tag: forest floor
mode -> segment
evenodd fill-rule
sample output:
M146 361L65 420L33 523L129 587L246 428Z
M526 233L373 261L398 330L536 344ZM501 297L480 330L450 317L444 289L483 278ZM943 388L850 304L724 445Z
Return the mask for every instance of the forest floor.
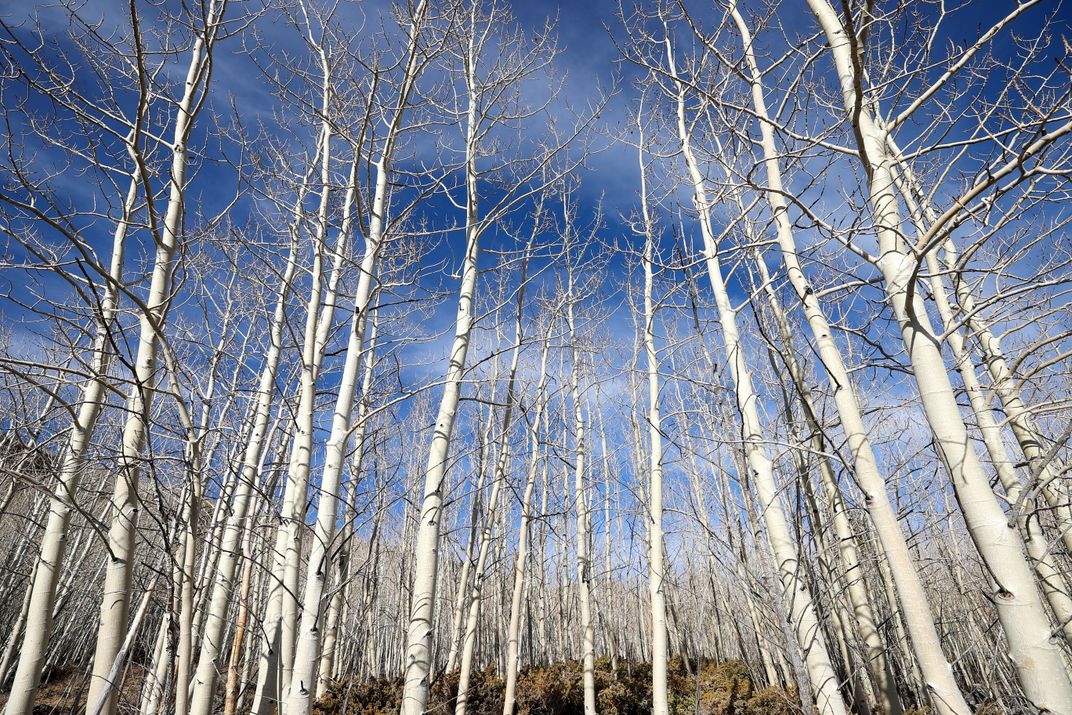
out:
M87 707L88 675L89 667L85 666L64 668L53 673L48 677L38 690L33 715L67 715L73 713L85 713ZM140 692L145 670L139 665L131 665L124 679L120 693L118 713L137 713L140 697ZM0 711L3 711L10 691L6 690L0 694Z
M800 712L799 701L795 692L778 688L757 688L744 664L739 661L701 664L698 670L675 657L669 664L668 684L671 715L789 715ZM519 677L515 712L519 715L583 715L582 667L578 660L523 670ZM602 657L596 664L596 711L602 715L649 715L652 711L651 664L619 660L616 664ZM316 705L315 715L397 715L401 705L402 678L342 682ZM467 709L468 715L502 715L504 682L490 668L472 674ZM457 672L440 676L434 683L426 712L444 715L453 714L457 695Z
M671 715L793 715L800 712L799 700L794 691L777 688L757 688L744 664L736 660L718 664L705 662L691 668L679 657L669 663L668 685ZM522 670L518 680L515 712L519 715L583 715L582 665L577 660ZM596 663L597 712L601 715L650 715L652 706L651 664L601 658ZM397 715L400 709L402 686L401 677L342 681L314 707L315 715ZM61 715L86 713L86 668L70 668L54 673L40 688L33 715ZM491 668L472 673L467 715L502 715L504 683ZM453 714L457 696L458 673L443 674L433 682L427 713L437 715ZM124 715L137 713L144 670L139 666L132 666L124 681L118 711ZM0 694L0 710L7 701L7 692Z

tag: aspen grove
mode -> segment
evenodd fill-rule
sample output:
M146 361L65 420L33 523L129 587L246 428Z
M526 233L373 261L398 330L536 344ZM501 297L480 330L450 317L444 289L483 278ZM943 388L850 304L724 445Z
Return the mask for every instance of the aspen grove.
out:
M1057 0L562 0L0 0L0 708L4 714L323 715L1072 715L1072 9Z

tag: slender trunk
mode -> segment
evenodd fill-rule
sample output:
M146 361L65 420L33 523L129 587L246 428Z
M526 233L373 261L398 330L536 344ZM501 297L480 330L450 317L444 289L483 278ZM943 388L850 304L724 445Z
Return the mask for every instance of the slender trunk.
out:
M519 661L519 649L521 609L529 547L529 526L532 518L531 504L540 462L540 450L541 428L546 407L547 361L554 324L553 317L549 319L541 350L540 368L534 401L535 412L531 421L529 440L530 451L518 533L518 548L514 564L509 626L505 675L503 715L513 715L515 703Z
M310 466L312 457L317 387L323 352L318 328L324 297L323 260L327 243L327 213L330 196L330 180L332 125L328 118L330 76L324 70L321 106L322 120L318 142L318 157L320 161L320 200L313 240L311 283L307 299L301 354L298 404L296 408L288 470L274 543L270 589L265 611L260 662L253 712L262 715L273 712L285 693L290 679L296 642L298 585ZM337 244L340 250L346 238L340 233ZM295 212L303 211L300 204L295 206Z
M691 179L704 242L704 256L718 311L726 356L735 385L735 394L742 421L745 454L753 474L768 538L776 560L775 570L781 580L782 595L788 606L791 626L804 655L816 702L822 715L845 715L847 711L812 598L801 578L797 549L780 500L771 460L763 446L763 434L757 405L758 397L754 389L737 328L736 312L730 302L726 289L711 224L710 207L703 178L692 151L685 115L685 91L677 77L671 44L667 37L666 46L670 70L678 85L677 104L677 120L680 144Z
M368 330L368 345L364 359L361 395L355 420L354 435L356 450L353 458L350 477L351 481L350 502L342 536L342 545L335 558L339 561L339 581L329 609L318 675L317 698L325 695L335 675L335 663L338 658L338 628L344 610L343 606L352 576L351 570L352 542L354 536L352 511L355 503L358 485L362 476L362 464L367 448L364 442L370 416L372 379L374 374L377 325L376 314L373 310L371 317L372 323Z
M1042 712L1072 713L1072 686L1060 647L1050 638L1052 629L1017 530L1010 527L971 442L933 329L916 294L910 294L908 283L916 261L901 248L902 222L896 194L893 163L883 129L875 122L857 91L851 41L838 15L826 0L807 0L828 39L840 83L847 114L855 118L859 151L866 161L869 196L881 253L877 263L885 281L887 295L899 324L926 415L940 455L948 471L968 530L992 578L992 599L1010 647L1010 654L1028 699Z
M444 477L459 400L473 324L480 237L484 227L479 218L476 160L477 113L478 103L475 95L475 60L470 58L467 77L469 92L465 168L466 181L465 254L459 291L454 338L450 353L444 388L437 413L432 440L429 447L414 555L413 578L406 641L404 686L401 709L402 715L422 715L428 700L432 662L433 621L442 512Z
M369 239L361 269L350 336L333 418L331 433L327 443L314 536L307 572L299 639L295 653L293 673L286 708L287 715L306 715L311 707L321 643L322 599L329 571L336 532L338 498L343 466L349 441L352 409L362 355L371 368L374 357L371 351L362 351L373 285L377 271L376 264L382 237L380 228L370 228Z
M298 409L299 425L293 451L283 510L283 523L277 533L274 569L283 579L273 581L266 609L264 635L253 713L264 714L270 711L273 691L283 694L290 686L297 644L297 584L300 562L300 533L311 452L312 425L316 380L334 304L336 264L324 314L320 316L319 278L315 270L313 292L309 299L303 359L301 402ZM347 360L356 360L360 351L375 265L384 237L393 152L402 127L402 122L417 75L418 60L416 45L427 6L426 0L422 0L415 9L410 28L408 52L396 110L388 127L380 157L375 164L375 186L365 253L356 297L357 301ZM306 640L296 706L302 708L315 681L309 676L315 665L308 664L310 646L319 649L319 628L307 622L303 628ZM345 448L351 407L348 402L342 415L337 409L331 433L340 441L331 447L336 454ZM334 518L338 475L341 471L341 457L325 470L325 476L336 482L327 502ZM321 206L321 227L326 220L326 168ZM330 124L325 119L323 133L330 137ZM282 661L281 673L274 667L276 658ZM278 649L272 647L278 631L280 642ZM351 381L356 382L356 366L352 366ZM325 83L325 104L330 93ZM325 549L328 545L318 542L316 548ZM340 232L339 246L347 237ZM327 82L327 63L323 68ZM336 434L336 423L342 431ZM325 138L324 153L328 151ZM334 520L330 529L334 533Z
M113 356L113 330L121 285L127 235L138 192L139 178L132 177L124 202L122 214L114 232L111 259L97 318L88 379L83 388L80 403L60 465L58 483L52 495L39 554L27 592L25 634L21 643L18 662L5 712L10 715L32 711L52 630L57 591L67 548L67 537L86 454L91 442L99 416L107 399L107 372Z
M150 583L145 593L134 617L128 627L123 640L106 674L104 681L105 685L99 689L96 696L88 701L92 706L88 711L92 715L102 715L110 707L108 703L117 700L111 695L120 679L120 672L133 645L138 632L151 604L151 599L158 577L157 575ZM110 706L114 709L114 704Z
M567 326L571 359L569 382L570 397L573 404L574 445L573 449L574 465L574 509L576 520L576 564L579 607L583 680L584 715L596 715L594 633L591 610L592 565L589 550L589 529L590 509L585 486L586 473L585 460L587 447L585 441L585 423L580 385L581 360L577 342L575 311L577 300L575 292L575 266L569 265L567 269Z
M1037 512L1036 500L1028 497L1020 480L1015 471L1015 464L1008 453L998 425L985 397L963 335L957 327L942 277L938 258L933 250L926 257L934 302L944 327L944 332L972 409L980 435L1009 503L1018 506L1012 514L1020 530L1027 553L1030 558L1044 596L1067 643L1072 644L1072 599L1069 595L1069 587L1042 528ZM914 217L919 218L918 208L909 192L903 192L907 207Z
M767 196L771 207L782 257L791 284L803 308L831 384L835 402L853 459L853 467L865 496L865 502L883 549L889 556L890 566L912 638L914 650L928 684L933 703L940 713L966 714L970 711L953 677L952 669L942 652L927 597L911 557L871 446L850 376L835 342L824 311L802 270L785 200L773 129L767 112L761 80L748 28L734 4L732 14L741 35L751 79L753 102L758 118L768 184ZM884 697L883 709L897 713L901 708L880 637L869 627L864 635L873 676ZM834 510L834 525L840 534L848 525L839 509ZM830 504L835 507L841 500L824 473L824 484L833 499ZM860 612L861 601L853 597L858 622L867 623L866 615ZM843 561L854 557L845 550L853 542L840 538ZM851 563L846 562L846 575L851 584L856 578Z
M233 715L237 710L237 704L242 656L250 610L249 598L252 581L253 559L252 560L251 542L253 530L252 525L247 525L243 539L243 567L238 602L238 610L227 670L227 677L224 693L224 715Z
M465 715L468 702L468 692L483 591L483 584L499 495L506 480L510 461L510 438L516 398L516 381L523 340L523 316L528 262L532 242L531 238L522 264L515 317L514 343L506 388L506 398L494 470L491 495L481 534L471 589L469 611L463 640L455 715ZM534 233L539 224L535 218Z
M446 661L445 671L449 673L457 670L461 644L465 625L466 606L479 530L479 525L486 474L486 462L488 455L490 440L490 432L494 423L490 418L479 428L480 434L477 441L477 463L475 473L476 479L470 512L470 521L465 553L459 576L449 634L450 644ZM460 514L459 519L464 516Z
M638 112L638 125L641 149L639 153L641 200L644 240L643 256L644 286L644 316L643 339L648 387L649 467L649 489L647 515L648 547L648 573L652 628L652 648L651 653L653 698L652 715L669 715L669 704L667 686L667 660L668 656L663 533L663 504L662 467L663 451L659 402L659 366L655 338L656 309L653 296L654 228L649 212L642 119Z
M116 705L112 680L112 667L122 648L127 631L138 516L140 511L138 484L156 380L157 356L164 323L172 298L171 281L182 229L188 146L195 115L200 106L199 97L208 80L208 60L227 0L213 0L207 9L204 26L193 47L182 98L176 110L168 202L156 248L155 260L145 309L140 318L139 342L134 365L134 382L127 403L127 417L123 428L119 470L112 499L112 520L108 535L109 554L102 599L93 668L88 696L91 704L103 697L102 714L113 715Z
M762 77L756 60L750 31L736 5L736 0L731 0L730 11L741 37L760 134L768 185L766 195L771 208L782 257L791 283L803 307L835 394L835 400L854 458L853 465L868 497L867 502L880 539L894 542L900 554L908 550L888 500L884 481L878 471L851 383L824 312L801 269L785 198L777 150L763 92ZM864 585L854 537L833 475L825 461L821 477L831 505L832 518L856 622L866 647L869 671L881 697L880 708L890 715L899 715L903 710L893 673ZM899 566L910 571L905 580L910 597L925 610L919 614L921 646L936 648L937 661L931 662L936 705L941 712L968 712L948 664L942 655L922 586L912 564L904 559ZM814 433L819 437L819 425L802 371L793 354L788 324L766 275L766 267L761 257L757 261L785 348L785 355Z
M1032 412L1021 395L1018 382L1012 371L1002 350L1000 340L976 306L971 287L964 278L955 241L951 233L942 244L943 262L950 274L960 314L964 316L982 352L984 364L991 378L994 390L1001 402L1013 433L1027 461L1032 473L1031 487L1041 492L1054 516L1058 532L1067 553L1072 555L1072 507L1067 490L1054 481L1064 468L1055 460L1047 460L1046 440L1038 428ZM914 173L892 137L887 136L887 142L903 176L901 189L910 210L933 224L937 218L934 209L922 192ZM1018 504L1018 498L1010 498L1011 503Z
M205 621L202 629L202 645L193 679L191 709L192 715L209 715L212 711L216 681L220 670L228 624L227 617L233 595L235 574L240 558L240 544L245 530L248 507L254 492L265 445L278 368L281 358L288 301L298 264L298 228L293 224L288 257L269 327L269 341L256 393L253 398L253 408L250 433L244 448L241 464L230 499L230 512L220 535L219 558L212 580L208 604L203 608ZM298 194L304 196L304 188Z

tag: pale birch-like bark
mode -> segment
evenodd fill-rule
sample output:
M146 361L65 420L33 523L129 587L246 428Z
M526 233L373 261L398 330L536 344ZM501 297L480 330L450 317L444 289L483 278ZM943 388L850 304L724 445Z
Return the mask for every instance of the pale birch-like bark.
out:
M853 384L819 299L803 272L788 212L773 129L767 109L760 70L755 58L751 33L735 2L731 0L730 12L742 40L754 108L760 132L767 183L766 196L770 205L781 255L790 282L802 306L830 382L834 399L852 456L855 473L865 496L865 503L890 564L912 638L915 654L925 675L933 704L942 713L966 714L970 712L941 648L927 596L912 560L872 449ZM868 646L868 659L876 683L884 694L883 710L900 712L901 705L884 653L884 646L873 627L874 619L867 616L866 595L853 588L859 577L854 574L855 553L846 553L853 541L843 538L849 526L841 510L834 509L834 524L838 534L858 623L872 625L862 634ZM838 498L837 491L824 473L824 483L832 498Z
M484 592L484 580L499 496L505 482L510 461L510 438L516 398L516 381L523 340L523 317L527 278L527 270L532 242L530 238L522 264L515 317L514 343L506 388L506 398L499 437L492 481L492 490L480 535L477 559L475 563L467 616L462 644L459 670L458 691L455 708L455 715L465 715L468 706L469 684L476 643L477 631ZM539 227L539 206L534 219L533 239Z
M612 600L615 569L613 559L612 538L611 533L613 521L611 505L612 501L614 472L611 467L606 432L606 425L600 404L601 398L597 387L596 398L593 403L598 429L604 492L603 496L604 542L603 556L604 560L604 585L606 600ZM620 649L617 637L618 619L618 610L603 610L600 615L603 624L604 648L610 659L612 673L617 675ZM589 414L593 412L593 404L589 403Z
M308 479L312 457L316 391L323 352L319 343L318 322L323 304L324 285L323 262L327 241L327 215L330 192L331 141L334 130L328 116L331 77L326 60L322 55L321 121L317 155L320 160L320 199L313 239L312 263L309 293L305 305L306 309L300 363L299 398L295 414L288 471L274 544L270 588L263 620L260 661L253 712L262 715L272 712L284 695L291 672L296 641L297 593ZM338 238L340 250L347 237L340 234ZM303 211L298 204L294 211Z
M306 715L311 707L321 643L321 604L330 568L332 550L337 529L337 508L342 471L351 432L351 418L362 356L371 366L374 355L363 350L374 284L377 279L377 260L382 246L386 197L377 195L376 211L373 215L355 297L354 315L334 412L331 433L327 443L313 543L309 561L299 636L285 711L289 715Z
M1069 587L1035 512L1037 508L1016 508L1034 506L1034 498L1027 502L1024 486L1015 472L1015 464L1009 454L992 411L986 400L963 335L957 324L942 277L942 268L934 250L926 256L930 279L932 297L942 322L946 337L983 442L1007 499L1014 507L1014 516L1020 530L1028 556L1031 560L1043 594L1066 641L1072 645L1072 599L1069 595ZM911 195L898 181L908 209L915 220L920 218L919 208Z
M23 600L19 609L19 614L15 623L11 628L4 649L3 655L0 659L0 688L6 684L17 648L23 636L23 632L26 627L33 590L33 585L39 564L35 564L29 576L29 580L23 596Z
M950 233L941 244L942 261L938 262L937 249L927 254L928 267L934 275L942 265L950 275L959 314L963 315L979 346L994 389L1004 408L1010 427L1032 472L1029 488L1041 492L1055 519L1058 533L1067 553L1072 554L1072 506L1069 502L1068 491L1053 484L1062 467L1056 460L1047 461L1046 442L1020 392L1018 381L1014 376L1003 353L1000 340L977 308L971 287L963 276L955 240ZM926 236L925 225L934 225L939 218L919 183L917 177L892 137L887 136L887 142L898 167L898 185L910 213L920 224L916 227L922 241ZM1048 546L1025 534L1025 542L1036 563L1041 565L1040 554L1048 554ZM965 360L971 360L964 337L950 335L950 348L963 352ZM978 414L984 405L983 396L965 382L965 389L973 400L973 408ZM946 297L943 301L948 313L942 316L944 325L953 325L955 314ZM1020 495L1022 488L1016 496L1009 495L1009 501L1019 510L1018 519L1025 521ZM1053 582L1053 577L1040 574L1047 597L1050 601L1054 590L1045 584ZM1028 525L1041 535L1037 520L1027 519ZM983 435L993 440L997 428L984 430ZM983 421L995 422L988 406ZM1003 450L995 450L993 441L986 445L991 455ZM974 384L979 385L973 369L968 379ZM962 363L961 355L955 354L958 365Z
M457 7L455 21L460 27L461 39L454 51L461 87L456 91L457 113L464 136L464 225L465 245L453 341L428 455L413 557L413 573L404 663L403 715L421 715L427 702L433 658L434 614L445 472L471 337L481 235L494 222L547 185L546 181L533 188L530 184L566 144L555 144L529 162L507 162L498 166L499 172L529 164L507 180L513 185L482 213L480 206L478 159L489 149L483 145L493 128L528 117L540 110L522 109L498 99L518 85L523 79L546 68L554 55L542 38L531 48L520 35L502 39L495 34L496 25L509 24L505 9L495 3L484 9L475 1ZM489 47L500 54L489 58Z
M1044 446L1047 442L1038 428L1033 413L1022 396L1019 383L1002 350L1001 341L977 307L972 288L964 278L953 231L943 228L965 207L961 199L939 217L929 196L925 193L892 134L885 130L886 143L907 184L905 193L906 203L915 199L926 222L927 230L921 230L920 245L942 248L945 266L950 273L959 310L978 343L995 391L1001 401L1013 433L1033 472L1031 486L1044 496L1054 515L1067 552L1072 553L1072 510L1068 490L1058 487L1054 480L1063 471L1060 463L1048 455ZM900 123L961 70L972 56L984 48L996 35L1016 18L1036 4L1037 0L1019 3L962 53L962 57L896 119ZM1012 173L1030 157L1072 130L1072 123L1067 122L1053 130L1039 135L1011 161L995 171L988 170L985 180L979 179L966 195L977 195L1006 174ZM874 117L877 126L885 128L881 117ZM942 235L936 237L932 227L942 228Z
M174 589L178 603L178 641L175 647L175 699L174 710L177 715L185 715L189 712L190 674L193 658L194 580L197 557L198 525L203 491L204 446L216 383L216 369L223 352L224 342L228 340L227 328L231 306L229 302L222 318L223 327L210 362L208 384L204 391L202 411L199 424L194 424L185 400L178 388L179 373L173 354L164 345L164 357L169 377L171 392L186 438L187 482L181 520L181 535L176 540L179 546L174 565Z
M476 57L470 54L466 67L466 83L469 93L466 121L465 194L465 254L459 291L454 335L444 387L429 448L414 556L413 579L404 668L405 676L401 715L423 715L428 697L432 659L433 618L439 544L439 528L442 517L443 483L471 335L478 268L479 244L483 227L479 212L475 144L478 131L478 102L474 94L476 87ZM470 53L476 45L469 45Z
M347 596L352 576L351 565L352 551L354 507L358 486L362 477L362 466L367 449L364 443L370 417L372 380L375 370L375 357L378 321L373 308L370 316L372 323L367 328L367 346L363 360L363 374L357 413L355 417L354 433L355 453L352 460L350 478L352 485L350 491L350 502L341 538L342 544L333 557L340 562L336 591L331 600L324 629L324 640L318 670L316 698L323 697L327 692L333 679L337 677L335 664L339 656L338 652L340 620L344 620L345 609L343 601ZM377 534L374 528L373 540Z
M470 591L469 585L474 564L474 554L477 547L482 500L486 476L486 464L489 454L493 421L490 414L480 429L476 447L477 457L475 470L476 480L474 488L466 548L459 575L449 634L450 644L445 667L446 672L454 672L458 667L458 662L465 625L466 605Z
M127 416L123 428L121 453L112 504L112 520L108 535L109 556L102 596L93 670L88 695L89 703L104 697L102 712L109 715L115 712L116 700L111 691L111 670L126 637L134 563L137 521L139 510L138 484L156 375L156 365L164 320L172 299L171 281L181 237L189 139L209 76L208 65L227 0L214 0L206 7L204 22L193 45L182 96L176 107L167 207L160 227L148 297L140 317L139 340L134 365L134 382L127 403Z
M257 688L253 708L254 713L268 713L275 699L272 692L284 695L291 681L297 626L297 581L299 572L301 520L311 456L312 424L317 375L330 321L334 298L329 297L324 314L320 315L319 275L314 268L313 289L309 299L302 364L302 385L297 417L299 422L292 453L281 524L276 536L274 571L281 579L273 579L266 609ZM410 97L424 61L417 46L428 3L423 0L415 8L410 22L408 46L397 102L389 123L379 158L375 163L375 185L364 258L356 296L367 307L374 277L372 273L382 244L386 220L393 155ZM325 163L319 225L324 231L327 211L327 139L332 131L326 117L323 124ZM322 57L325 108L331 93L327 59ZM363 340L364 317L359 311L361 336ZM340 232L338 251L347 237ZM312 681L307 681L304 689L313 687Z
M587 446L585 442L585 422L580 384L581 366L575 315L577 299L574 272L578 267L569 264L572 244L577 238L570 235L567 239L567 276L566 321L570 352L569 392L573 408L573 429L574 433L573 456L574 489L573 502L576 521L576 570L579 607L579 623L581 643L584 715L596 715L594 629L591 611L592 561L589 552L590 535L589 531L590 509L585 482L586 478L585 460Z
M693 153L685 113L685 87L677 77L671 42L667 35L666 47L669 70L677 86L677 124L680 144L691 181L704 245L703 253L718 311L726 356L734 382L736 399L741 415L746 456L753 474L768 538L777 562L775 570L781 581L782 595L788 606L791 625L804 655L808 673L820 713L824 715L846 715L847 711L812 598L800 577L800 568L795 541L790 531L780 500L773 472L773 465L763 446L763 433L757 406L758 397L755 392L739 335L736 313L727 294L711 224L710 207L703 178Z
M62 566L66 555L67 535L74 510L74 499L82 474L84 459L106 399L107 373L113 354L113 331L122 277L127 235L140 181L137 176L132 176L113 238L111 258L100 304L100 312L95 329L89 378L83 388L81 400L62 459L56 488L51 499L39 556L26 592L25 616L21 620L25 629L11 691L5 709L6 715L32 711L53 623L53 614ZM6 666L1 668L0 685L6 680ZM12 636L8 648L14 649L17 636ZM5 662L12 656L5 653Z
M256 392L253 398L252 428L243 450L242 461L231 498L230 511L220 537L219 560L211 582L209 599L205 612L201 649L191 686L193 693L190 712L196 715L207 715L212 711L216 680L220 670L228 624L226 620L233 594L235 573L241 556L239 548L246 527L246 514L255 489L259 468L264 451L276 379L282 352L287 305L298 262L298 233L295 225L291 230L291 239L287 261L268 330L269 340Z
M883 130L873 119L870 110L857 87L858 74L853 57L855 40L850 39L836 11L824 0L807 0L827 38L848 117L853 118L860 155L865 158L870 205L878 235L880 254L877 263L885 281L886 292L899 324L926 415L974 543L990 573L994 588L993 599L1022 686L1029 700L1042 712L1072 713L1072 683L1060 649L1050 636L1052 629L1017 531L1010 528L971 442L942 357L923 305L907 291L916 260L901 248L903 228L893 172L895 168Z
M505 675L503 715L513 715L515 704L520 652L519 646L525 578L529 549L529 526L532 518L531 503L540 463L540 452L541 430L546 409L547 361L555 321L553 316L549 316L541 350L539 376L533 400L534 412L532 416L529 431L530 450L518 532L518 547L514 562L512 594L507 639L507 655Z
M669 715L669 704L667 686L667 660L668 656L663 531L663 451L659 402L659 365L655 337L656 309L653 294L655 249L654 226L649 212L646 167L644 149L644 128L641 113L638 112L640 190L642 229L644 240L642 260L644 276L644 311L643 340L648 388L649 482L647 512L648 546L648 575L652 625L652 715Z
M120 672L125 664L127 657L151 603L151 598L157 582L158 578L154 577L143 594L141 603L114 658L113 662L109 667L105 681L106 685L97 694L96 699L89 701L91 708L87 711L93 715L102 715L107 709L112 698L112 692L120 677Z
M294 481L288 481L284 497L283 522L277 536L280 542L285 539L286 545L282 551L277 549L277 564L283 563L282 598L278 601L280 625L280 644L274 655L281 666L277 687L281 699L286 699L292 678L299 637L299 587L305 507L308 503L308 480L312 459L313 422L308 422L308 432L303 426L307 421L306 406L312 411L309 419L315 420L315 398L321 369L337 303L339 283L354 216L360 158L359 147L355 147L343 205L343 216L334 248L330 251L333 257L322 294L317 295L316 288L319 284L321 251L328 249L323 239L327 232L330 192L326 182L323 187L317 218L317 233L314 257L314 288L308 302L308 310L316 310L315 323L307 319L306 338L312 337L312 359L311 381L303 381L300 396L305 396L306 386L311 386L311 396L307 403L299 399L298 432L299 440L294 443L291 466ZM325 76L329 76L327 52L320 46L319 51ZM367 252L361 263L361 282L367 279ZM326 131L324 151L330 151L331 133ZM321 179L326 181L328 164ZM303 358L303 378L307 374ZM327 99L325 95L324 111L326 116ZM293 494L293 500L288 502L288 494ZM351 401L354 387L350 383ZM275 611L270 611L270 617L275 617ZM270 608L277 602L269 601ZM365 330L363 321L359 330Z
M242 545L243 568L240 583L238 599L238 608L227 670L227 678L225 682L223 715L234 715L237 709L237 705L242 656L246 630L250 611L250 590L252 586L253 556L251 542L253 531L252 525L246 525Z

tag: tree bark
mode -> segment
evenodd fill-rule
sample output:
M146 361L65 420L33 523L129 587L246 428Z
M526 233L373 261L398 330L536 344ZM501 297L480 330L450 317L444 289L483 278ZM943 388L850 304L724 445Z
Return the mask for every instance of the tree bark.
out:
M827 38L839 80L847 115L854 118L859 152L866 160L869 198L879 241L878 266L884 278L887 296L899 324L925 412L975 546L989 570L993 586L992 597L1025 693L1034 706L1043 712L1072 713L1072 684L1061 652L1050 636L1052 629L1016 529L1010 527L969 438L933 329L920 302L908 293L908 281L913 272L915 260L901 249L902 224L893 173L894 167L884 134L856 89L857 74L852 61L852 43L838 15L826 0L807 0Z

